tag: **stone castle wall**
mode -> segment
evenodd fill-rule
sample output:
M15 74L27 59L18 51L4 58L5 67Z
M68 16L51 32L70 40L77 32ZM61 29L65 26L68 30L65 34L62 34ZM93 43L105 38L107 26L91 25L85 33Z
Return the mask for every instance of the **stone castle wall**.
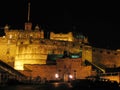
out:
M82 58L63 58L65 59L61 59L57 60L57 68L58 72L64 75L64 74L68 74L72 75L75 80L75 78L80 79L84 79L86 77L91 75L92 74L91 71L92 70L91 66L83 66L82 63L82 61L83 63Z
M25 71L22 71L20 72L29 77L35 78L39 76L40 78L41 76L41 79L47 78L45 79L50 80L55 80L56 79L55 76L57 69L56 71L56 66L54 65L43 65L35 64L33 65L27 64L24 66L28 69L30 69ZM32 71L28 71L30 70L31 70Z
M102 65L104 67L120 67L120 52L115 50L111 50L98 48L93 48L92 54L93 56L93 63L94 63L98 65Z
M82 62L81 58L72 59L70 58L64 58L66 59L61 59L57 60L57 64L55 65L45 65L33 64L35 65L26 64L24 67L27 69L23 71L20 71L25 75L29 77L35 78L37 77L41 77L41 79L47 78L45 79L49 80L67 80L69 77L69 75L72 75L72 78L70 79L82 79L86 78L86 77L91 75L91 66L84 66L80 65L82 64ZM57 78L56 79L55 74L58 74L59 78Z
M92 48L91 46L85 45L80 44L75 42L59 41L55 40L42 39L38 40L31 40L31 43L29 39L23 40L21 39L16 42L16 43L1 37L3 39L0 39L1 43L0 41L0 59L10 64L11 63L13 64L15 60L17 64L21 62L23 68L24 63L25 64L46 64L47 55L50 54L63 54L65 50L66 51L73 53L80 53L78 52L82 51L82 60L88 60L98 65L103 65L108 67L112 67L114 66L119 67L120 65L119 61L120 59L120 52L115 50L110 50L98 48Z
M59 33L57 34L53 32L50 32L50 39L53 40L58 40L69 41L73 41L74 40L72 32L66 33L68 34Z
M17 69L21 69L19 68L23 69L23 65L26 64L46 64L47 55L50 54L63 54L65 50L66 51L74 53L79 53L80 51L80 46L79 48L80 44L73 45L75 44L72 42L61 41L51 40L39 39L41 40L36 40L36 41L34 40L28 44L25 43L25 45L23 41L23 43L20 43L16 46L17 50L16 48L15 64L15 68Z
M10 66L14 67L14 63L16 52L16 45L14 44L10 44L2 43L4 44L0 43L0 60L4 61L4 62L9 64Z
M92 52L92 46L84 45L83 44L82 51L82 58L83 62L86 60L90 61L91 63L92 61L92 57L93 59Z

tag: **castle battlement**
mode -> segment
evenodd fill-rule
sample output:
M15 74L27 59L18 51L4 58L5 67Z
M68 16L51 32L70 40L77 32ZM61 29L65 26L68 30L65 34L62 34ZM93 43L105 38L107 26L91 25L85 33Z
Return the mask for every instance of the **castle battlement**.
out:
M97 48L93 47L92 51L93 49L93 52L97 53L106 54L116 55L120 55L120 54L119 50L113 50L107 49Z

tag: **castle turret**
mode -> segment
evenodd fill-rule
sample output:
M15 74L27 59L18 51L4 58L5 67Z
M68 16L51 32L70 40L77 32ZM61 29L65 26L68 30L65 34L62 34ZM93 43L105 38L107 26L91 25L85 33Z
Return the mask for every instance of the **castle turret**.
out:
M9 30L9 26L7 25L5 25L4 30L5 32Z
M41 29L37 24L35 27L35 31L39 31Z

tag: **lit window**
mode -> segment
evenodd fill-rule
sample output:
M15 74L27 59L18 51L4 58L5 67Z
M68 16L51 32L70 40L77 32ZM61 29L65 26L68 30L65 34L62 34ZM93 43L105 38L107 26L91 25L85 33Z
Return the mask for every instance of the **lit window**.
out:
M10 35L9 37L11 40L12 36L12 35Z

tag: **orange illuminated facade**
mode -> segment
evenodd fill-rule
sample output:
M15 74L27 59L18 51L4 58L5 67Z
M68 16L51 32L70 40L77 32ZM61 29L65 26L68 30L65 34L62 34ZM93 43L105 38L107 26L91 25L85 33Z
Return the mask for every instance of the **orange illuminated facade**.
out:
M71 79L72 78L76 78L81 79L79 78L84 78L87 76L91 75L91 67L89 66L85 66L84 60L88 60L92 65L96 65L99 70L101 66L104 66L104 68L111 68L120 67L120 50L111 50L93 47L94 46L89 45L88 38L85 36L81 34L75 34L72 32L64 33L60 33L50 32L50 36L49 39L45 37L45 32L42 28L37 25L34 27L32 27L32 23L30 22L29 21L30 15L30 11L28 10L28 22L25 23L25 27L23 31L23 29L11 29L7 24L4 28L5 36L0 37L0 60L1 60L13 67L17 70L22 70L20 71L26 73L26 75L32 75L33 77L40 76L43 78L47 78L46 77L50 80L55 78L55 74L59 72L59 79L62 79L67 80L70 74ZM52 54L59 55L63 55L66 50L69 54L78 54L78 56L74 55L72 59L68 58L59 58L55 59L56 65L48 65L47 62L48 56ZM28 68L31 72L28 74L27 70Z

